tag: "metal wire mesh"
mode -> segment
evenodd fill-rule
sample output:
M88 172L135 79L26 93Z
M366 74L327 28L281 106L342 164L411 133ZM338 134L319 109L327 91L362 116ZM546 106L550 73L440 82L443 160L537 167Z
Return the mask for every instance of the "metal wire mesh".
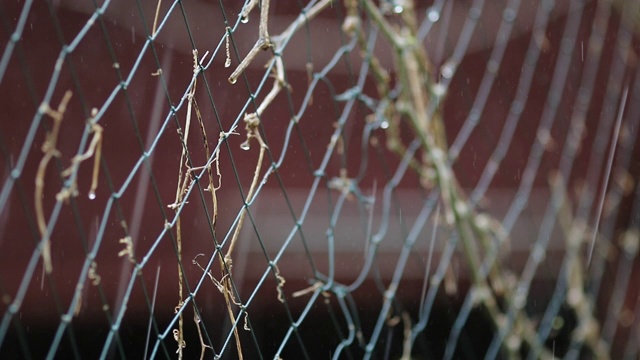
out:
M7 358L446 358L632 358L638 356L637 265L639 206L637 130L640 116L640 79L636 76L640 6L634 1L386 1L194 1L27 1L0 3L2 55L0 62L0 159L4 172L0 194L0 353Z

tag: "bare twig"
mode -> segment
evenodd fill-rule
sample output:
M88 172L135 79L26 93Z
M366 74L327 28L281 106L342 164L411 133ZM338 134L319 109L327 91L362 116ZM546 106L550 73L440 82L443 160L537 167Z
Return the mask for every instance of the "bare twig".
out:
M159 14L161 7L162 0L158 0L158 1L155 14L154 19L152 30L152 36L155 36L156 34L158 18L159 18Z
M254 138L258 141L260 148L258 159L254 172L254 176L248 193L244 203L248 204L253 200L260 176L260 169L261 169L265 151L267 147L262 138L259 131L259 127L260 121L255 113L245 115L245 121L247 133L247 138L241 146L244 150L249 150L250 146L250 141ZM225 261L228 261L231 257L233 251L241 230L246 214L246 208L243 206L240 217L233 234L227 254L225 256Z
M414 134L421 140L422 150L421 164L411 163L411 168L417 171L424 186L429 188L432 181L438 186L442 199L446 223L455 228L460 235L465 256L470 268L475 287L492 289L480 300L497 326L503 315L495 296L499 294L508 298L512 295L512 289L504 282L505 275L494 262L488 270L481 266L481 252L478 246L478 241L487 252L493 251L495 240L500 243L507 241L508 235L500 229L499 222L485 214L479 214L469 206L464 193L458 184L447 155L448 148L444 128L440 114L440 98L432 96L431 67L422 44L416 40L415 9L411 6L404 6L400 17L401 25L393 24L385 17L379 7L371 0L362 0L361 4L365 12L396 51L397 58L396 69L399 74L398 98L389 99L389 82L383 71L376 71L375 56L367 51L367 57L371 63L380 98L385 100L380 102L381 109L376 111L376 116L384 115L389 123L383 129L388 128L388 148L397 153L404 154L405 147L399 136L399 124L402 119L406 119L413 129ZM364 33L362 22L354 17L358 16L354 1L344 0L348 15L343 26L344 31L359 37L358 44L363 50L367 49L365 41L359 39ZM517 316L517 337L521 337L530 344L537 344L534 327L530 320L525 316ZM486 281L489 274L490 282Z
M228 79L231 84L235 84L238 78L246 69L257 56L260 52L268 49L272 47L268 32L268 20L269 4L270 0L262 0L260 17L259 32L259 36L257 41L254 46L234 71ZM256 5L258 1L256 0L252 0L245 8L241 14L242 19L247 19L249 13Z
M274 74L275 78L273 88L258 107L255 113L250 113L245 115L244 119L247 136L246 140L240 145L243 150L249 150L251 139L256 139L260 146L260 151L249 192L245 201L246 203L250 203L253 199L259 180L260 171L265 151L267 147L260 134L259 128L260 122L259 118L266 108L270 105L277 95L286 84L284 77L284 69L281 58L277 57L272 60L275 61ZM231 240L229 249L225 258L230 258L242 227L246 212L245 208L243 208L237 225Z
M194 304L194 322L196 325L197 330L201 347L200 360L203 360L207 348L212 349L214 349L209 345L205 344L202 333L201 326L201 320L197 313L197 310Z
M41 105L40 111L48 115L54 120L52 129L47 135L42 148L44 155L39 164L35 180L35 186L34 197L36 217L41 239L43 245L42 254L44 266L46 273L51 273L52 269L51 253L50 248L50 241L45 218L43 206L43 195L45 180L44 181L47 166L50 160L54 157L59 157L60 154L56 147L62 121L68 104L72 95L72 91L67 91L56 110L51 109L48 104Z
M293 293L292 296L294 298L303 296L309 293L315 292L316 291L324 286L324 283L320 281L316 281L314 284L308 287L301 290L299 290Z
M192 110L197 82L197 76L200 70L198 60L198 51L193 49L193 71L194 81L191 90L187 96L187 112L184 130L184 134L181 139L182 141L182 153L180 159L177 188L176 189L176 196L174 204L170 205L177 213L176 226L177 257L179 296L179 303L177 308L181 307L184 302L184 276L182 272L182 250L181 219L178 213L180 203L182 203L186 188L191 179L191 174L188 170L183 173L183 165L187 166L188 152L188 141ZM174 329L174 336L178 345L177 353L180 360L183 356L183 348L187 346L184 337L184 322L183 313L179 312L178 329Z
M245 200L245 204L249 203L253 200L259 181L260 171L267 146L262 139L259 129L260 122L258 117L264 107L269 104L281 89L283 81L276 75L276 79L273 90L269 93L256 113L246 114L244 120L247 133L247 139L241 145L242 150L249 150L251 139L255 138L260 145L260 149L253 179L249 191ZM232 324L236 324L235 316L230 303L238 304L233 297L233 291L231 282L232 256L233 251L243 225L247 210L243 206L241 213L230 242L229 248L220 265L222 273L226 274L222 281L224 295L228 311ZM242 351L237 326L234 326L234 334L238 351L239 357L242 360Z
M286 280L280 273L279 269L276 264L274 267L275 269L274 273L275 273L277 283L276 287L278 295L277 296L278 301L279 301L284 304L285 298L284 291L283 287L286 282Z
M237 67L228 79L231 84L235 84L238 78L246 69L261 51L267 50L275 45L279 44L284 40L289 38L303 26L331 4L334 0L321 0L304 13L299 15L282 33L271 38L268 32L268 22L269 0L262 0L259 29L259 37L256 43L239 65ZM242 10L240 17L246 22L250 11L257 5L258 0L253 0Z
M412 340L411 342L412 336L412 329L411 318L408 312L403 311L401 315L403 324L403 351L402 355L401 360L410 360L411 358Z
M99 168L101 157L103 134L103 127L97 124L94 119L98 111L95 107L89 120L91 127L91 131L94 135L85 153L77 155L73 158L69 167L62 172L62 176L70 176L79 166L82 162L94 156L94 160L91 186L88 195L89 199L95 199L96 195L95 191L96 191L98 184ZM76 189L75 178L74 183L68 188L61 190L57 196L58 200L67 200L69 196L76 194Z

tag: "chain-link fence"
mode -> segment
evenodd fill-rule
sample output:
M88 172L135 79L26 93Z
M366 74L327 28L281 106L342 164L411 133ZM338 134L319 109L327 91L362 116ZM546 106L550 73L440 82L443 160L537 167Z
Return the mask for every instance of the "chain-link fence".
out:
M0 352L4 358L437 358L637 358L639 334L636 276L640 213L639 158L636 143L640 114L640 79L636 76L640 11L637 1L406 0L232 1L27 0L0 2L0 106L0 161L3 171L0 192Z

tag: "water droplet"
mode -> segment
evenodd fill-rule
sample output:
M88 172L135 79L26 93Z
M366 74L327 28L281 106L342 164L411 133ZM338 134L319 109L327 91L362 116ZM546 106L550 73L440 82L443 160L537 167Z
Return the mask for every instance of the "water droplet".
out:
M249 16L241 16L241 21L244 25L245 24L249 22Z
M481 8L475 6L471 8L470 7L468 14L469 18L470 18L473 20L478 20L482 12Z
M433 92L436 97L442 97L446 92L446 88L443 84L439 83L438 83L433 86Z
M402 13L404 9L403 10L403 6L399 5L395 5L393 8L394 13L398 14Z
M513 22L516 18L517 14L513 9L509 8L508 8L504 10L503 15L503 19L508 22Z
M240 146L241 149L246 151L250 149L250 146L248 141L244 141L246 142L243 142Z
M440 17L440 12L434 9L433 9L428 12L428 16L427 14L429 20L434 23L438 21Z
M448 62L442 66L441 71L442 76L446 78L451 78L453 75L455 71L455 64L451 63Z
M229 58L227 58L224 65L226 69L227 68L231 66L231 59Z
M498 72L499 68L499 63L493 59L488 62L486 67L488 72L494 74L495 74Z
M91 191L90 193L89 191L88 197L90 200L94 200L96 197L96 196L95 192Z
M389 126L389 122L385 120L386 121L382 121L380 125L380 128L385 129L387 129Z
M234 78L230 77L228 80L231 84L235 84L237 80L238 79Z
M521 291L517 291L515 297L514 295L513 302L514 306L518 309L522 309L526 303L526 294L525 294Z

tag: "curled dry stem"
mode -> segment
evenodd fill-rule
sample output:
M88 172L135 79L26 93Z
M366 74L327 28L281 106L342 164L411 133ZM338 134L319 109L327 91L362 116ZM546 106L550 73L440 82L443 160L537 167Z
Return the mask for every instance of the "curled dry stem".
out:
M207 348L212 349L214 349L209 345L205 344L201 328L201 319L198 315L196 308L194 304L194 322L197 328L200 345L201 347L200 360L203 360Z
M183 198L188 185L192 178L188 163L188 142L191 118L197 82L197 76L200 70L198 59L198 51L193 49L193 72L194 80L191 90L187 96L187 113L183 136L181 137L182 145L182 151L180 159L177 188L176 189L175 203L168 206L174 209L177 215L176 224L176 247L178 263L177 265L178 269L179 305L184 303L184 275L182 271L182 246L181 219L178 213L179 205L183 203ZM178 320L178 329L174 329L174 335L178 344L177 354L179 359L183 359L183 348L187 346L184 337L184 319L182 311ZM186 172L182 167L187 167Z
M101 153L103 141L103 127L95 122L94 118L97 114L98 111L95 107L92 111L92 116L89 120L91 127L90 131L94 134L88 148L83 154L77 155L73 158L69 167L62 172L62 176L66 177L71 176L73 172L77 169L82 162L94 157L91 186L88 195L89 199L95 199L98 184L99 168L101 157ZM72 185L68 188L64 189L58 193L57 198L59 200L67 200L69 196L76 194L76 189L75 178Z
M269 4L270 0L262 0L260 17L259 32L259 36L257 41L253 47L237 67L228 79L231 84L235 84L238 78L254 60L261 51L265 51L272 47L268 32L268 20ZM241 14L242 19L248 19L249 13L257 4L258 0L252 0L243 10Z
M40 111L48 115L54 120L52 129L46 136L45 142L43 143L42 148L44 155L39 164L35 180L34 198L36 217L39 231L41 236L42 250L42 255L45 272L52 273L52 266L50 245L50 241L44 213L43 200L43 194L45 182L45 175L48 164L53 157L59 157L60 154L56 147L62 121L68 104L72 96L72 91L67 91L56 110L50 108L49 104L41 104Z
M423 153L420 166L410 166L427 180L432 179L439 187L445 208L446 222L460 233L463 248L470 266L475 285L479 287L487 287L487 274L491 280L492 290L506 298L512 297L513 290L500 281L506 276L497 264L492 264L488 274L481 268L477 240L481 242L486 251L493 251L493 242L504 243L509 236L499 228L492 225L498 222L488 216L478 216L474 209L467 204L464 193L457 182L447 155L448 149L444 128L439 112L439 100L424 90L430 88L429 80L431 69L423 45L416 41L414 16L416 11L411 7L406 7L401 17L402 22L399 26L391 23L383 14L373 0L364 0L360 3L365 12L396 51L396 70L400 73L401 92L397 99L390 99L384 114L387 119L394 119L396 112L409 122L414 132L421 140ZM356 10L357 4L351 0L345 0L348 15L343 28L347 33L359 36L364 32ZM525 316L518 316L516 320L523 338L528 344L536 345L535 331L530 319ZM482 302L497 324L503 317L501 309L497 307L494 293L490 293ZM374 76L381 99L388 99L389 85L384 77ZM392 134L390 144L395 152L402 151L404 145L400 142L399 137ZM391 121L388 129L397 131L398 121ZM480 219L484 219L489 226L482 226ZM365 51L364 41L359 41L360 47ZM372 58L376 57L367 53Z

